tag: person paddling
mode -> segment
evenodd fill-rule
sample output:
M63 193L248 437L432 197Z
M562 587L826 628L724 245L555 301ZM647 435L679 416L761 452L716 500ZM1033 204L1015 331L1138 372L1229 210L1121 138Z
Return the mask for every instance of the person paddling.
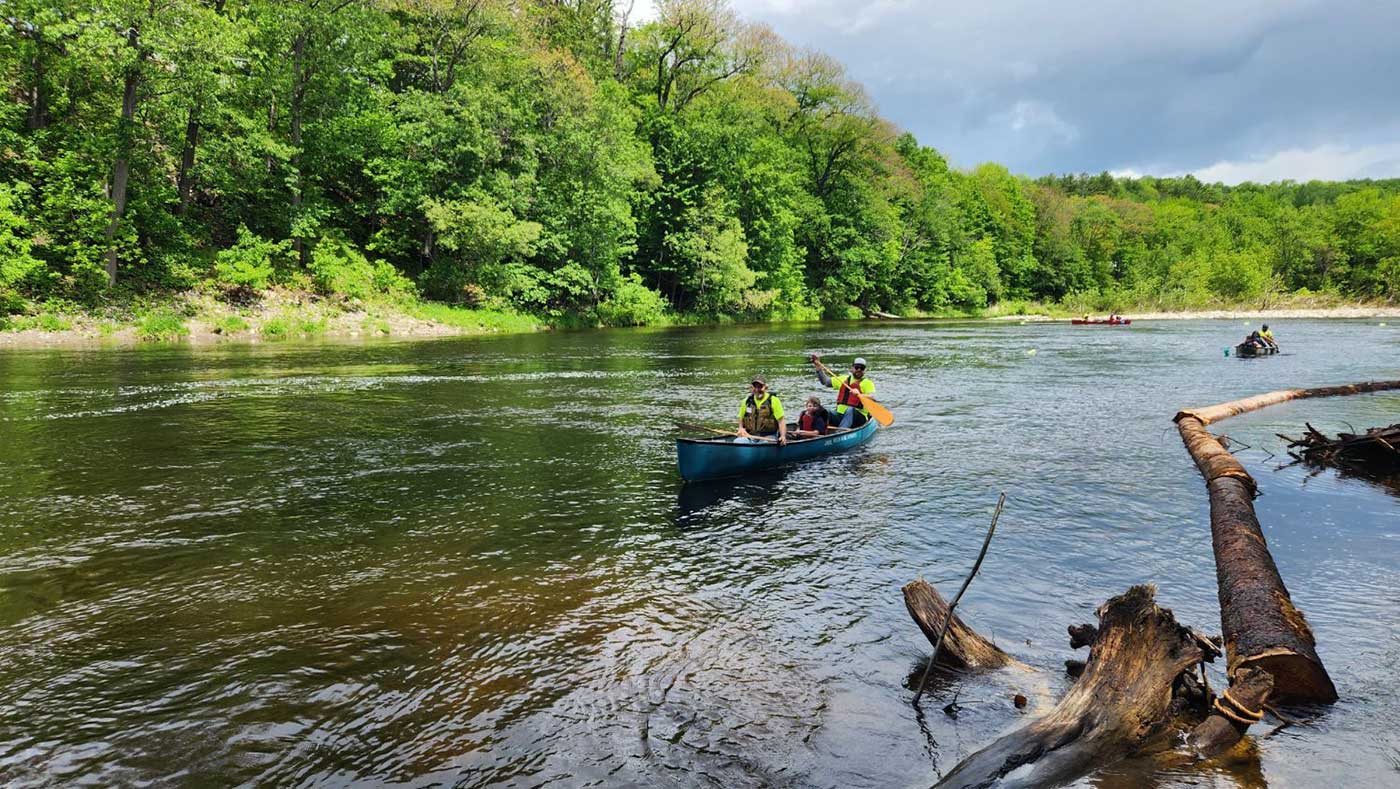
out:
M1267 324L1263 324L1262 329L1259 333L1259 337L1267 343L1271 347L1275 349L1279 347L1274 337Z
M751 382L751 392L741 405L739 412L739 427L737 432L740 438L753 440L753 437L768 438L776 436L777 441L781 446L787 443L786 433L787 431L782 404L778 397L768 392L765 380L760 376L755 376Z
M867 363L864 358L857 357L853 362L850 375L831 376L821 363L819 354L813 354L809 357L816 369L816 376L822 384L838 390L836 412L837 420L836 427L847 428L861 427L869 418L870 413L863 405L859 395L874 395L876 386L866 376Z

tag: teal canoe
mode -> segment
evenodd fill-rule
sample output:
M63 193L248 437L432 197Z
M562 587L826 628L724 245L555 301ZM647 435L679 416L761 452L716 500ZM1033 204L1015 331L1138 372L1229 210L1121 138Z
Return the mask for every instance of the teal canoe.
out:
M789 441L786 446L779 446L775 442L735 443L733 439L677 439L677 457L681 477L686 480L703 480L733 476L801 461L827 454L853 449L871 441L878 428L878 423L870 419L860 428L836 431L826 435L813 438ZM796 429L790 423L789 429Z

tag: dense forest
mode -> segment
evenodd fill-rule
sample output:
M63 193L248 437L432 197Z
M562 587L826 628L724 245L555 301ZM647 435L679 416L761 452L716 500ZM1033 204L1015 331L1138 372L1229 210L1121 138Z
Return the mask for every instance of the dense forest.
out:
M1306 289L1352 299L1400 298L1400 181L1219 186L1183 178L1020 177L993 163L962 171L881 117L866 92L830 57L790 46L766 28L740 20L724 0L661 0L657 17L638 24L622 0L2 0L0 45L0 315L52 301L89 305L132 295L208 288L246 299L275 284L356 298L412 296L608 325L649 323L674 314L763 320L965 310L1030 299L1129 308L1255 302Z

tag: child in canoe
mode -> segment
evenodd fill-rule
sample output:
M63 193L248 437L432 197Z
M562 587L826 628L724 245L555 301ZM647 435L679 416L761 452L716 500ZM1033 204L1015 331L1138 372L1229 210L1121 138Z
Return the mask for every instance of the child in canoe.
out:
M792 434L797 438L812 438L826 434L828 430L828 414L817 396L808 397L803 411L799 416L796 429Z

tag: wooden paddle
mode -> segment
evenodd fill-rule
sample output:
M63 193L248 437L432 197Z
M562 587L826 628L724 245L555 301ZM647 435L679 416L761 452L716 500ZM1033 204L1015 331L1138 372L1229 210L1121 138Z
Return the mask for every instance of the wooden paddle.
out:
M763 441L775 442L778 440L770 437L753 435L741 436L737 432L715 428L707 426L695 424L676 422L674 427L687 430L697 430L730 436L751 438Z
M889 427L894 421L893 415L890 411L867 394L861 394L857 388L847 386L848 390L854 395L861 404L882 427ZM831 377L835 378L837 374L818 359L809 356L809 360L815 363Z

